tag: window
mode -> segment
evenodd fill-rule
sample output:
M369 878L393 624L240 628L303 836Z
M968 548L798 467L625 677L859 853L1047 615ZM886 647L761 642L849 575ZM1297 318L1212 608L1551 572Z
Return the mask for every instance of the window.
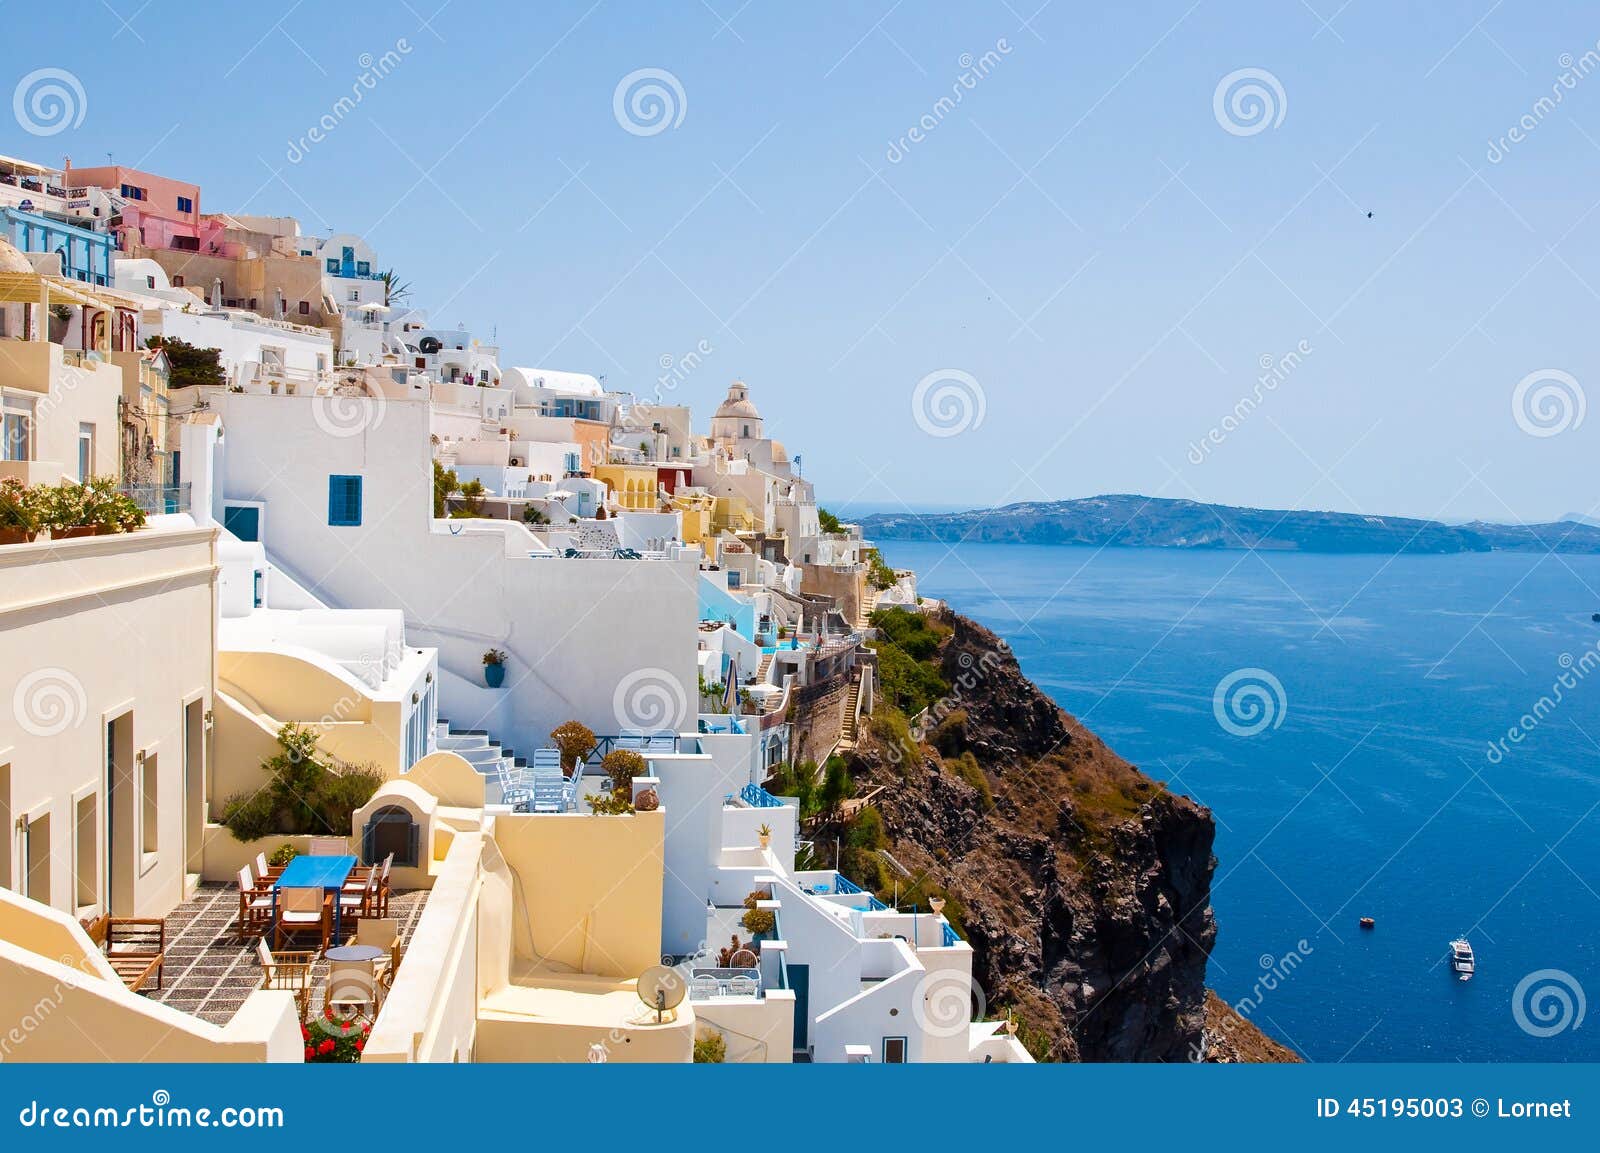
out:
M567 453L565 456L565 471L568 473L575 473L581 470L581 461L580 454L576 453Z
M85 483L93 476L95 428L93 423L80 423L78 441L78 479L80 483Z
M177 208L180 213L190 214L194 212L193 201L190 197L180 196L177 199Z
M325 262L326 273L337 275L339 268L339 264L336 258L327 258Z
M171 283L173 287L183 287L185 283L184 275L178 274L180 275L174 275L171 279Z
M159 845L159 807L158 792L159 784L158 759L155 754L147 754L142 763L140 783L141 811L141 851L147 855L157 853Z
M907 1037L884 1037L882 1043L882 1057L883 1063L906 1063Z
M349 289L347 295L347 301L355 303L359 303L360 299L360 289Z
M46 812L28 821L23 830L25 871L23 880L22 895L48 905L51 900L50 874L51 870L50 849L50 814Z
M371 274L371 266L369 261L358 261L356 266L358 275L367 276Z
M362 522L362 477L358 475L331 475L329 479L329 497L328 522L330 526L341 527L359 526Z
M260 508L255 506L228 505L224 506L224 529L242 541L260 542Z
M80 908L89 908L98 904L98 884L100 873L97 855L99 839L97 804L98 794L91 793L76 801L74 837L75 904Z
M0 448L0 459L12 461L30 461L32 457L32 440L35 406L35 399L6 395L3 400L3 423L0 427L0 436L4 436Z
M300 315L310 315L310 302L306 300L300 300L298 303L298 310Z
M146 190L141 187L123 184L120 187L121 194L124 198L137 201L142 201L146 199Z

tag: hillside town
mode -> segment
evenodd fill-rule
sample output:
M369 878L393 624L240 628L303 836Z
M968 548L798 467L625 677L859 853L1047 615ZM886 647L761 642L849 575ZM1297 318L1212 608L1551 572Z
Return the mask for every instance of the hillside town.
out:
M735 380L708 418L653 379L630 393L580 369L523 366L485 331L430 321L426 285L404 282L405 253L378 253L357 233L310 234L296 219L212 211L198 184L117 165L76 168L0 156L0 820L0 1017L0 1059L20 1061L391 1062L1030 1062L1014 1019L984 1013L968 939L942 897L847 874L836 839L810 838L803 797L822 792L869 722L880 691L876 620L929 611L912 572L888 567L859 527L827 514L795 454L763 422L760 389Z

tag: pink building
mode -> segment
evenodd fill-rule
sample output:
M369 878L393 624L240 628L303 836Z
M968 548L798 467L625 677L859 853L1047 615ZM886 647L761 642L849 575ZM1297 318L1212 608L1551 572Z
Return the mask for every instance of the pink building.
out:
M196 185L117 165L80 168L72 166L69 158L65 172L65 181L71 187L97 187L121 197L125 203L120 224L116 228L119 246L125 251L133 251L138 247L200 251L208 231L201 221L200 187Z

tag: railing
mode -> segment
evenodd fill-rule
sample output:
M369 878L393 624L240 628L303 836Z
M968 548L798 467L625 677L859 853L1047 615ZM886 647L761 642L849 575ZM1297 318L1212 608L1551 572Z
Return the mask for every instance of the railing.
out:
M119 491L129 496L143 512L154 515L179 513L188 510L190 503L190 482L185 482L175 485L151 485L129 484L120 486Z
M690 1001L706 1000L716 997L747 997L756 998L761 995L761 970L756 968L696 967L690 970Z
M772 795L759 785L751 783L744 786L740 791L739 796L746 804L756 808L770 808L783 807L782 801Z
M942 934L942 945L945 947L950 947L959 943L961 939L952 926L947 922L941 922Z
M835 891L839 893L858 894L864 892L858 885L846 878L841 874L835 873Z

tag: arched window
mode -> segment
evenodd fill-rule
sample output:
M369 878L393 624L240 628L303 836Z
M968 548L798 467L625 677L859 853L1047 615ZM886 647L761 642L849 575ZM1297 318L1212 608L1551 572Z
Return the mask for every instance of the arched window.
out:
M420 830L409 811L401 806L390 805L379 809L371 815L363 831L362 842L362 855L364 863L371 865L380 863L392 852L395 865L413 867L418 866Z

